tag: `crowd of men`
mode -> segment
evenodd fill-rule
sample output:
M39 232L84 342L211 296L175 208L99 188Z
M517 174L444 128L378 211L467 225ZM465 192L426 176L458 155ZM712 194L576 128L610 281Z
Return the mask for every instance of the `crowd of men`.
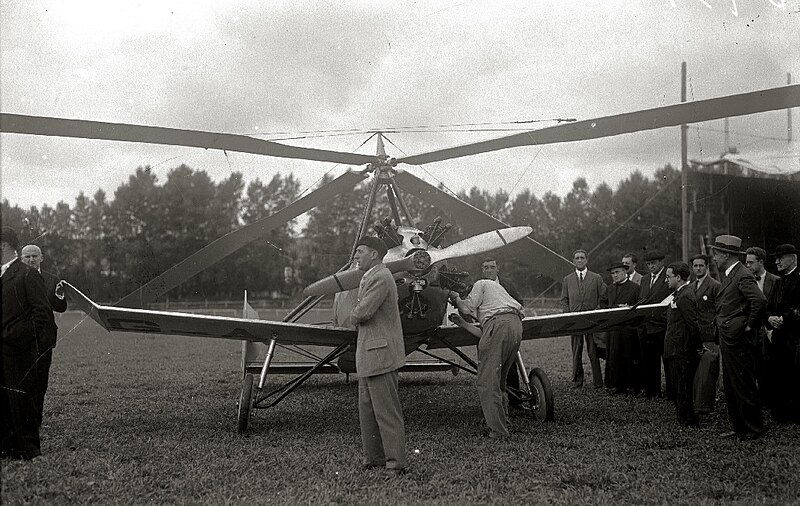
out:
M642 395L649 399L664 397L674 401L678 420L682 426L699 426L700 415L714 411L720 367L728 413L733 429L729 434L744 439L757 438L765 432L761 406L769 407L773 421L800 423L800 277L797 267L798 251L791 243L778 246L773 254L780 277L765 271L766 251L756 247L741 251L741 238L721 234L711 247L720 280L710 276L710 259L703 255L692 256L691 265L678 261L666 264L664 254L653 250L643 256L649 272L643 276L636 271L637 257L631 253L607 268L613 281L609 287L600 275L588 269L588 253L581 248L573 253L574 270L562 280L561 310L569 313L601 308L670 302L666 311L642 322L637 328L620 328L606 335L605 381L594 334L572 335L572 386L579 389L584 386L583 349L585 345L590 361L593 386L621 394ZM39 431L57 329L53 313L67 309L59 278L40 270L43 257L40 247L28 245L21 250L14 229L2 227L2 343L0 413L3 458L31 459L40 455ZM358 328L355 362L359 385L358 407L365 469L378 468L401 474L406 470L405 428L398 388L399 370L406 362L396 283L383 261L387 248L383 240L365 235L356 244L353 267L365 271L358 289L334 302L353 308L341 324ZM509 437L507 383L518 376L513 370L522 338L523 305L511 282L499 278L496 259L486 258L482 266L483 279L476 281L465 298L450 290L448 300L461 313L450 318L479 338L477 390L489 438ZM463 318L469 314L480 324L470 327ZM666 388L662 393L662 361Z
M573 387L583 387L582 346L586 344L595 388L605 387L614 393L642 395L649 399L664 397L674 401L679 424L698 427L701 415L714 412L718 380L721 367L726 405L733 430L723 435L749 439L760 437L765 431L762 408L769 409L773 420L779 423L800 423L800 274L797 268L798 249L792 244L782 244L772 253L779 276L767 272L765 266L768 256L763 248L752 247L742 251L740 238L732 235L719 235L711 247L713 261L719 273L719 280L710 275L711 259L703 254L691 258L691 265L679 261L666 264L662 253L651 249L644 256L649 272L642 276L636 270L636 255L628 254L608 268L612 278L612 286L606 286L599 274L589 271L586 250L575 250L573 257L575 271L563 278L561 301L562 311L584 311L598 308L660 303L670 298L666 313L649 318L636 329L620 329L607 333L605 382L602 376L594 335L572 335ZM662 362L665 388L662 393Z

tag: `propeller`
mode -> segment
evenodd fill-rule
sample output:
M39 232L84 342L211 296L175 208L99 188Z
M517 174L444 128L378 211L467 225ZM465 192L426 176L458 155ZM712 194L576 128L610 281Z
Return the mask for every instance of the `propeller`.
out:
M350 190L368 176L360 172L349 171L324 186L293 202L279 211L227 234L214 241L126 296L117 303L118 306L141 307L231 254L275 228L284 224L303 213L324 203L338 194Z
M0 113L0 132L9 133L122 141L205 148L272 156L356 165L362 165L378 161L375 156L299 147L286 145L242 135L178 129L117 123Z
M408 271L419 271L424 270L436 263L472 255L489 252L525 238L532 232L532 228L528 226L518 226L487 232L465 239L445 248L438 250L418 250L403 258L385 263L392 274ZM348 270L331 275L310 285L304 289L304 296L315 296L349 290L357 288L365 271L358 270Z
M395 183L404 191L415 195L424 201L436 207L451 217L458 217L459 226L465 234L473 235L500 228L508 227L508 225L463 201L435 187L403 170L399 170L394 177ZM504 248L504 253L529 264L540 272L554 279L560 279L574 269L573 264L567 259L530 237L526 237Z
M413 165L419 165L514 147L586 140L666 127L712 120L800 106L800 85L790 85L764 90L684 103L570 123L459 146L398 158L395 162Z

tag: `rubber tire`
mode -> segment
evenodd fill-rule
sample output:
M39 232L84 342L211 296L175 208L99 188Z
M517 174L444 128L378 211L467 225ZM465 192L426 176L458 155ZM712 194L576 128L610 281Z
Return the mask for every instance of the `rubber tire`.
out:
M535 419L539 421L552 421L554 418L554 394L548 377L542 368L532 368L529 373L529 377L531 392L530 410ZM538 400L538 404L534 404L534 399Z
M242 435L247 429L252 408L252 395L254 379L254 375L247 373L244 377L237 410L237 432Z

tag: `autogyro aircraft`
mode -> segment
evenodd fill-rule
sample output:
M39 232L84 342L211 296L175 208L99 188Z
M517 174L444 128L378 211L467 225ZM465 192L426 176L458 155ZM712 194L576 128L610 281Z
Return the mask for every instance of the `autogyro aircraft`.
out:
M252 408L274 406L308 378L354 347L356 331L342 326L297 324L297 320L328 293L341 292L358 287L359 272L343 270L305 289L308 296L279 323L246 317L234 318L137 309L274 228L345 191L372 175L373 184L356 240L367 231L369 218L378 190L385 185L394 220L375 228L391 249L385 261L399 279L402 302L406 351L450 348L474 370L476 365L459 347L478 344L474 327L443 325L447 293L442 286L458 287L462 276L437 267L445 261L499 249L557 280L573 268L569 261L528 236L530 228L509 226L402 170L395 169L398 164L417 165L513 147L584 140L800 106L800 84L776 88L586 120L396 159L387 158L380 142L376 156L297 147L240 135L114 123L0 113L0 132L187 146L367 166L360 172L349 171L274 214L225 235L139 288L113 306L98 305L67 282L65 289L75 304L108 331L234 339L269 345L264 362L256 364L252 347L243 346L243 378L236 425L240 433L247 428ZM523 319L523 340L597 331L638 322L666 306L662 304L530 317ZM263 391L276 345L316 345L333 349L296 378L271 391ZM455 218L468 239L438 250L445 227L435 223L423 231L413 227L400 190L417 196ZM519 356L521 388L510 393L526 404L534 418L552 419L553 401L546 375L539 369L526 370ZM434 356L449 366L464 367ZM401 211L409 226L402 226ZM254 392L255 374L260 376Z

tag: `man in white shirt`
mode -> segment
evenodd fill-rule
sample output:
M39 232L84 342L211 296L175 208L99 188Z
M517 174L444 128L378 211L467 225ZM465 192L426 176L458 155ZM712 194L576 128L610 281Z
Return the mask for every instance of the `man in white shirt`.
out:
M478 375L477 382L480 401L485 420L489 428L489 437L504 438L509 436L506 389L506 378L511 367L515 362L522 335L522 306L497 282L487 279L482 279L475 282L471 291L465 299L461 299L456 292L449 292L450 301L463 314L470 314L478 320L481 326L481 335L478 347Z

